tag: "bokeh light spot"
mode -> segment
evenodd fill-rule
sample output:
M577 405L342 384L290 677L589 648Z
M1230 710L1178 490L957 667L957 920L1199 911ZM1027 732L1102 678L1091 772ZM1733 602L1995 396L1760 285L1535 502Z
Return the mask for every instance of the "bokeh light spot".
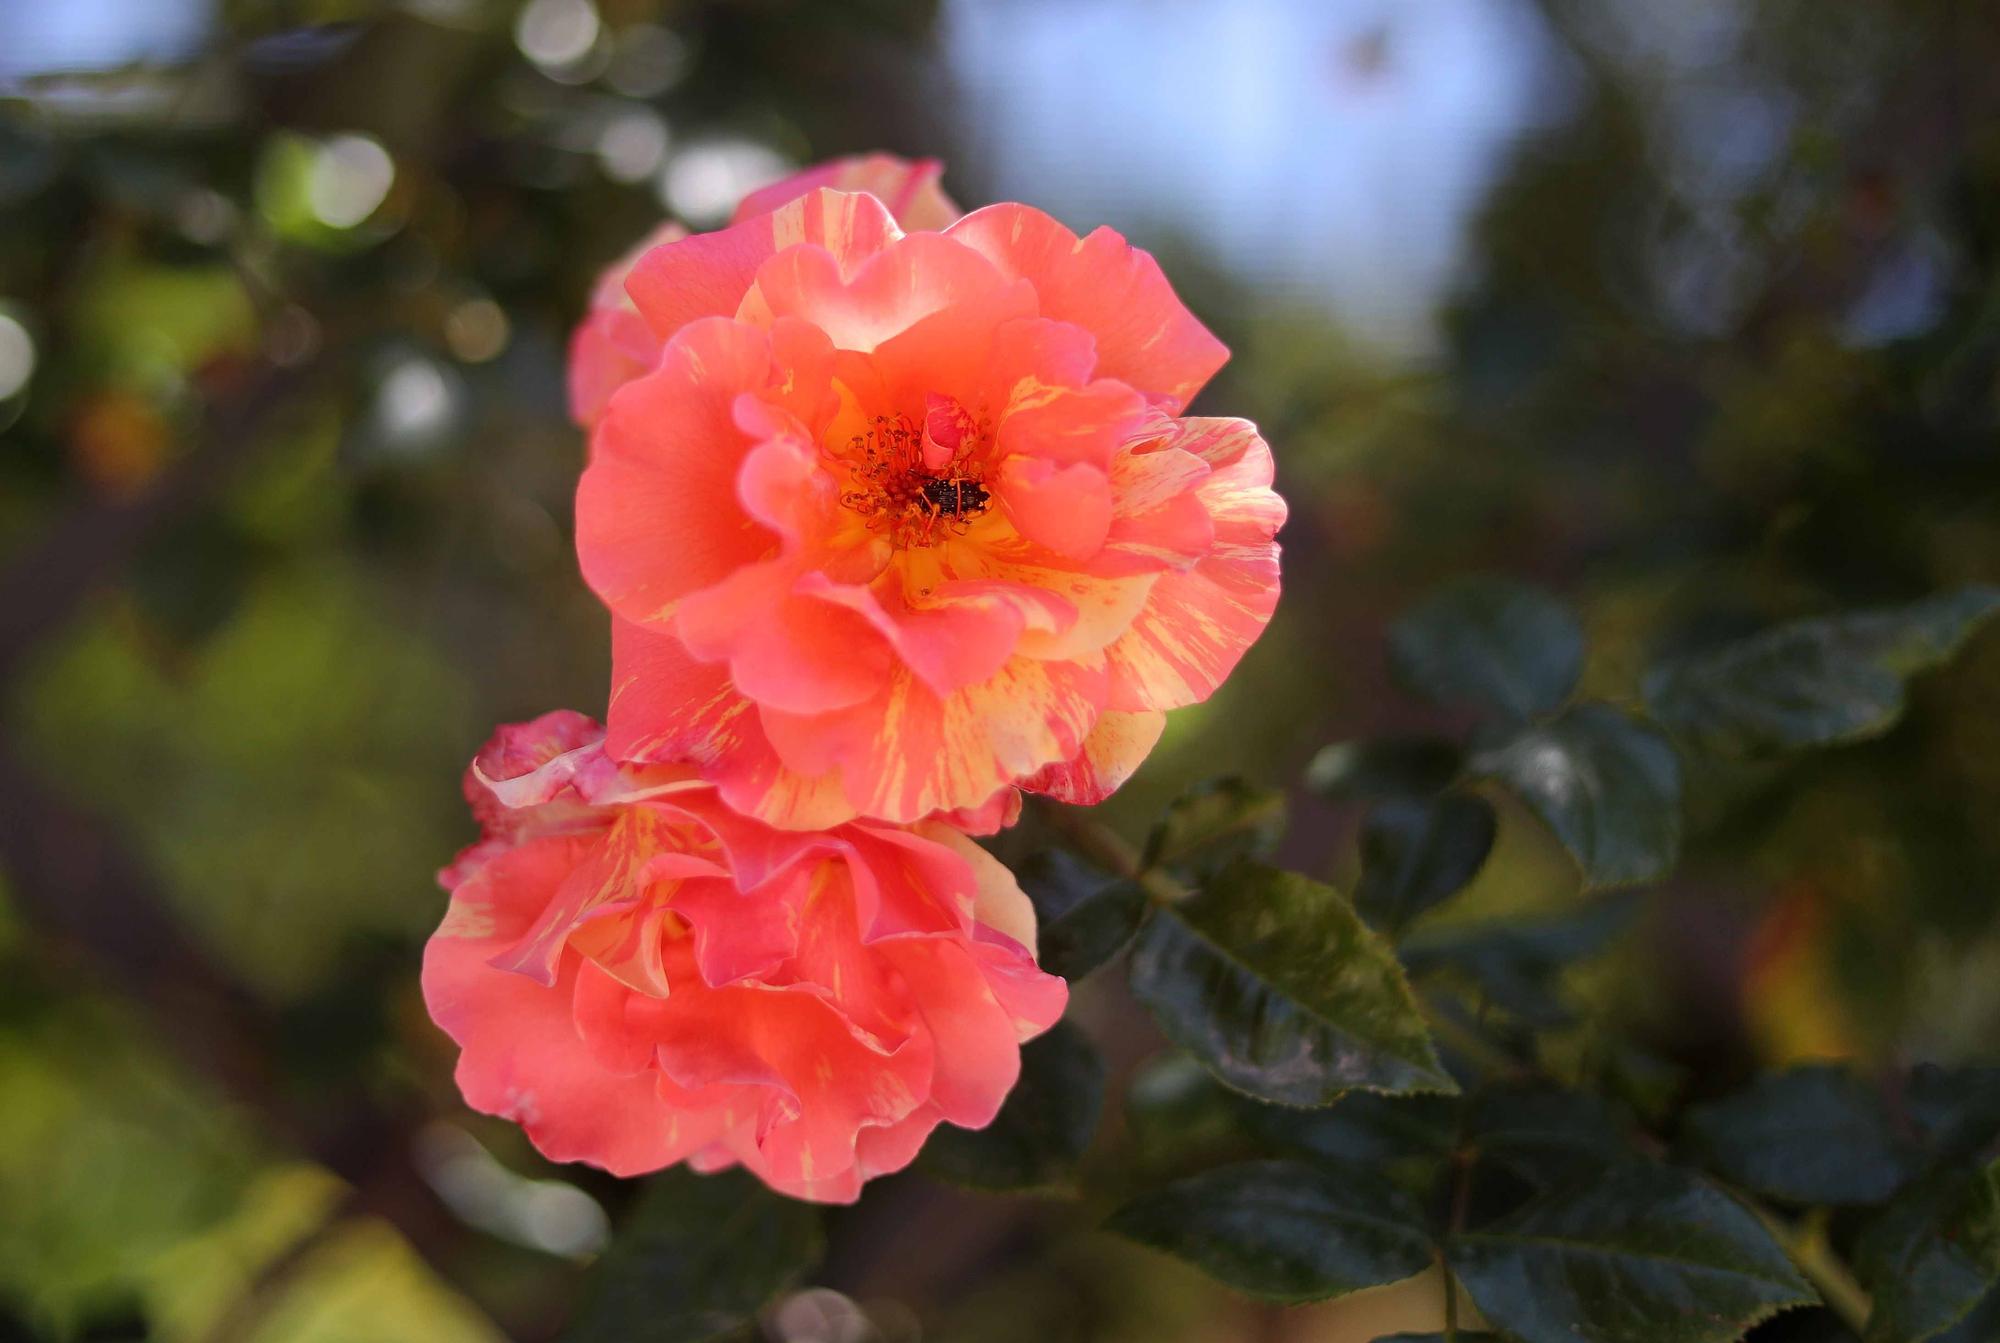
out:
M226 240L238 225L239 213L234 203L217 191L202 186L185 192L175 202L173 215L177 228L188 240L204 246L215 246Z
M455 306L447 316L445 324L446 340L455 356L468 363L481 363L496 357L506 346L510 337L510 325L503 309L489 298L467 300Z
M691 54L685 40L672 30L655 24L638 24L619 34L607 75L611 87L619 93L631 98L651 98L664 93L684 79L691 64Z
M659 188L663 203L689 225L703 229L721 223L744 195L781 178L792 166L771 147L746 139L717 139L694 144L673 157L661 177Z
M515 36L518 47L527 58L545 71L562 71L583 61L592 51L600 37L601 25L596 9L588 0L532 0L521 11L516 21Z
M265 356L284 368L301 366L318 353L321 343L320 327L316 319L302 306L289 305L272 316L267 325L264 338Z
M416 1161L428 1181L463 1220L516 1243L567 1257L586 1258L603 1250L609 1238L609 1222L601 1206L586 1192L561 1180L536 1180L516 1174L493 1157L471 1134L438 1122L419 1135Z
M19 321L4 313L0 313L0 402L10 398L25 388L33 373L37 358L35 343L27 330Z
M617 181L638 182L654 176L664 163L669 143L667 127L658 114L636 108L618 113L606 124L597 142L598 157L606 175Z
M450 425L454 411L453 389L442 370L431 360L411 356L395 364L381 381L377 396L377 417L385 436L392 441L416 442L436 437Z
M323 144L315 157L307 181L307 200L315 216L330 227L347 230L365 221L380 206L394 180L394 162L381 144L366 135L353 134L334 137Z

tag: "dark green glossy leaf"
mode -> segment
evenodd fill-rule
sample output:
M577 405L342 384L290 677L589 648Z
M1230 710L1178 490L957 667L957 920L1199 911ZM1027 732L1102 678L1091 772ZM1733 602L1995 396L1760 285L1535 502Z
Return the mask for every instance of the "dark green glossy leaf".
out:
M1685 1171L1632 1161L1540 1197L1515 1213L1452 1239L1447 1259L1488 1323L1526 1343L1732 1343L1761 1320L1785 1308L1816 1302L1811 1290L1755 1217L1719 1190Z
M1867 1343L1929 1343L1962 1326L2000 1284L2000 1166L1943 1174L1918 1184L1892 1202L1864 1232L1856 1248L1856 1271L1875 1298L1875 1308L1866 1335Z
M1329 1107L1309 1109L1246 1102L1246 1126L1263 1140L1297 1154L1371 1168L1411 1157L1439 1161L1448 1156L1458 1136L1460 1101L1456 1096L1430 1094L1392 1095L1353 1090Z
M1570 1019L1556 994L1556 980L1566 966L1601 951L1627 927L1638 905L1637 897L1616 895L1596 898L1570 913L1532 918L1486 920L1440 928L1419 930L1404 941L1400 949L1410 973L1421 976L1447 967L1469 977L1493 1004L1535 1025L1558 1025Z
M959 1184L989 1190L1059 1190L1073 1187L1076 1166L1093 1139L1101 1109L1106 1075L1103 1060L1083 1032L1063 1020L1022 1049L1022 1075L993 1122L983 1130L973 1131L941 1125L926 1145L920 1163L925 1172Z
M1625 1125L1610 1105L1596 1096L1550 1089L1521 1087L1480 1092L1473 1104L1465 1128L1483 1167L1500 1166L1527 1184L1541 1190L1560 1186L1584 1174L1632 1159L1635 1154Z
M1568 696L1582 671L1585 649L1584 633L1566 607L1543 591L1500 578L1469 578L1442 587L1392 626L1387 642L1391 666L1401 683L1436 703L1475 705L1518 720L1553 710Z
M1421 1210L1410 1197L1363 1171L1280 1161L1261 1161L1223 1167L1186 1178L1132 1200L1112 1215L1107 1226L1116 1233L1189 1261L1226 1284L1262 1299L1291 1302L1328 1298L1406 1278L1431 1265L1432 1245Z
M1260 857L1270 852L1282 834L1287 814L1284 793L1231 777L1200 783L1176 799L1150 833L1143 860L1145 868L1177 867L1203 874L1214 872L1238 857Z
M1765 1076L1734 1096L1694 1108L1687 1116L1687 1143L1708 1165L1734 1183L1776 1199L1802 1205L1873 1204L1888 1200L1910 1175L1909 1153L1894 1131L1879 1093L1842 1067L1812 1066Z
M1353 1090L1328 1108L1302 1109L1240 1099L1243 1126L1271 1152L1366 1169L1423 1198L1435 1191L1445 1173L1458 1136L1461 1104L1458 1097L1427 1094L1393 1096Z
M1478 874L1493 846L1498 825L1491 805L1473 794L1450 793L1427 801L1391 800L1375 806L1364 823L1360 838L1362 870L1356 889L1355 905L1364 915L1393 934L1414 919L1459 892Z
M1956 1324L1931 1338L1927 1343L1991 1343L2000 1337L2000 1288L1993 1288Z
M1949 1068L1926 1063L1911 1071L1902 1104L1917 1132L1929 1161L1967 1160L2000 1142L2000 1067Z
M1429 796L1446 788L1460 772L1464 753L1456 743L1442 738L1406 737L1342 742L1320 749L1306 768L1304 783L1309 790L1340 799Z
M1038 923L1038 961L1044 970L1071 980L1080 978L1116 954L1127 943L1147 912L1146 894L1134 883L1099 872L1065 851L1057 850L1036 854L1019 872L1019 882L1036 908Z
M1455 1084L1437 1063L1428 1034L1395 958L1334 888L1295 874L1240 860L1180 904L1159 909L1138 934L1130 966L1132 989L1172 1039L1230 1085L1267 1100L1296 1105L1325 1105L1352 1087L1385 1091L1452 1090Z
M612 1246L597 1266L566 1343L697 1343L729 1337L746 1328L763 1305L817 1261L822 1245L819 1212L811 1205L777 1195L741 1170L706 1176L676 1170L651 1178L637 1204L617 1229Z
M1666 662L1647 675L1644 692L1652 715L1688 742L1719 755L1755 756L1865 739L1888 731L1903 713L1907 680L1950 659L1976 629L2000 607L2000 588L1967 587L1903 607L1791 622L1703 655Z
M1602 888L1655 880L1668 874L1678 857L1681 831L1681 770L1674 748L1659 731L1606 704L1590 703L1575 706L1553 720L1527 728L1470 762L1470 772L1499 780L1526 803L1574 856L1589 887Z

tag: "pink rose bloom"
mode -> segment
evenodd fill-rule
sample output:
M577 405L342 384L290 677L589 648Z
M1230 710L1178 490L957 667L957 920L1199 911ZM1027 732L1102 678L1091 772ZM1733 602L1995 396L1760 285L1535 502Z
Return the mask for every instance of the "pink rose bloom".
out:
M1285 516L1268 449L1247 421L1178 416L1227 353L1178 300L1153 259L1106 229L1080 239L1047 215L1018 203L986 207L933 231L906 232L881 196L816 187L778 202L787 186L745 205L756 212L723 230L653 246L631 266L623 290L663 351L650 371L619 386L596 422L576 509L582 572L614 614L608 748L622 758L692 763L731 805L780 827L819 829L863 816L907 823L943 811L969 827L1003 822L1016 784L1074 802L1100 801L1127 777L1159 738L1165 710L1206 699L1265 627L1279 594L1277 531Z
M605 755L601 726L564 710L500 730L469 769L465 786L485 835L441 875L451 906L426 950L422 985L431 1016L462 1048L456 1079L470 1106L518 1122L550 1159L585 1161L625 1177L684 1160L704 1171L741 1163L782 1193L824 1201L853 1201L866 1179L905 1167L939 1121L976 1128L990 1122L1019 1074L1019 1045L1062 1015L1067 986L1033 964L1033 910L1007 871L963 835L935 821L912 829L862 822L826 832L779 831L734 814L688 768L628 766Z
M625 291L625 279L639 258L654 247L686 237L689 230L669 220L603 273L593 291L589 310L572 338L569 368L569 396L573 418L586 430L597 421L613 390L656 365L664 342L639 315ZM943 167L935 160L910 161L878 153L832 160L749 194L738 206L732 224L766 213L818 187L872 194L882 201L903 228L941 230L961 214L939 185Z

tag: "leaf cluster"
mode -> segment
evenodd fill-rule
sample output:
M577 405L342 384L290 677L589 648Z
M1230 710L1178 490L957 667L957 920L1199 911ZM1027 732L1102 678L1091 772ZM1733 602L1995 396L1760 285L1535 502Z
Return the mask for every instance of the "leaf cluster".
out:
M1793 755L1889 732L1905 708L1908 679L1949 659L2000 604L2000 594L1972 588L1894 609L1806 620L1649 668L1633 702L1578 697L1588 646L1580 623L1548 594L1484 578L1449 586L1397 623L1388 642L1393 670L1411 691L1474 717L1466 737L1344 743L1319 754L1307 783L1322 795L1363 806L1353 891L1275 862L1286 833L1286 795L1239 779L1216 780L1175 800L1136 851L1114 840L1046 846L1020 873L1040 916L1043 964L1074 980L1114 967L1170 1046L1107 1098L1107 1067L1087 1034L1069 1022L1024 1049L1022 1081L989 1129L934 1137L918 1169L967 1187L1079 1199L1115 1234L1190 1262L1244 1295L1284 1304L1337 1297L1444 1268L1447 1337L1466 1343L1729 1343L1786 1311L1813 1308L1866 1343L1973 1343L2000 1328L2000 1069L1919 1067L1884 1076L1823 1064L1765 1074L1722 1094L1682 1077L1638 1045L1595 1033L1588 1065L1564 1066L1550 1043L1580 1026L1565 977L1627 934L1643 901L1681 858L1684 782L1713 759ZM670 1281L683 1308L620 1337L692 1339L750 1313L811 1260L811 1216L748 1188L717 1191L676 1189L644 1203L607 1263L592 1320L639 1328L624 1301L651 1299ZM1453 909L1492 863L1506 824L1540 824L1574 863L1577 900L1536 917L1468 917ZM715 1227L739 1227L756 1250L720 1250ZM1073 817L1052 832L1092 839Z

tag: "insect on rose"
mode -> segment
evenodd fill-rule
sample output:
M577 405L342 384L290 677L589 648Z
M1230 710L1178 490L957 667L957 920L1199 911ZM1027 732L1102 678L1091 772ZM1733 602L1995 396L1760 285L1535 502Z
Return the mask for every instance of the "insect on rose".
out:
M971 522L986 512L992 500L977 462L992 428L947 398L936 398L922 430L903 415L873 417L864 432L850 436L843 452L827 453L829 462L850 472L851 487L841 495L843 504L868 519L870 529L887 533L896 546L930 545L941 523L954 535L965 535Z
M940 516L959 521L978 516L988 507L989 497L983 484L976 478L951 477L926 480L921 488L922 497Z

